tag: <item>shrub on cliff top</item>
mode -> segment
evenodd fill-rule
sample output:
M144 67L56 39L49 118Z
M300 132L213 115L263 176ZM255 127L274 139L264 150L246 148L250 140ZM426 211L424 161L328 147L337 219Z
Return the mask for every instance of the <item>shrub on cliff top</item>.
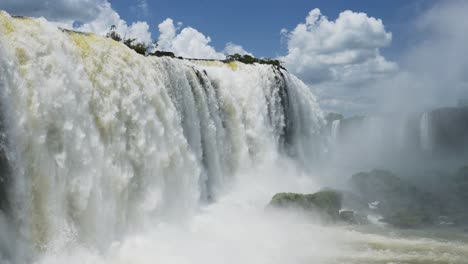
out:
M250 55L242 55L235 53L237 54L229 55L226 57L226 61L238 61L247 64L252 64L256 63L263 64L271 65L283 68L280 61L278 60L271 59L267 58L256 58Z

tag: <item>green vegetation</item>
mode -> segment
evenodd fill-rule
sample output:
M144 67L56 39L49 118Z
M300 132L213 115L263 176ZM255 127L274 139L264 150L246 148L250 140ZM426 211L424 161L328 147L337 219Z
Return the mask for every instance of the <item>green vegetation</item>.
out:
M281 61L267 58L262 59L256 58L250 55L241 55L236 53L236 54L227 56L225 61L228 62L234 61L238 61L247 64L252 64L256 63L263 64L271 65L285 69L284 68L281 63Z
M123 38L120 34L116 32L116 26L112 25L109 31L105 36L116 41L124 44L138 53L145 56L169 57L174 58L185 59L181 57L177 57L173 52L171 52L156 50L157 46L156 42L155 44L149 45L143 42L139 42L134 38ZM279 60L264 58L261 59L248 55L235 54L227 56L223 62L227 63L237 61L247 64L252 64L256 63L261 64L272 65L284 69L284 68ZM150 51L155 50L154 53Z
M330 189L326 189L313 194L282 193L279 193L274 195L269 205L280 208L295 208L299 209L315 211L326 215L334 219L338 219L339 213L340 208L341 210L341 204L342 196L340 192Z
M142 55L148 55L152 47L151 45L148 45L142 42L138 42L135 38L127 39L122 38L116 31L116 26L112 25L109 32L106 35L107 38L110 38L114 40L114 41L121 42L127 46L131 49L132 49L136 52Z
M468 208L465 203L468 199L468 166L464 166L453 173L444 174L443 179L440 183L442 192L430 192L414 185L408 180L398 176L391 171L376 169L366 172L355 173L350 179L350 190L340 191L325 189L314 194L280 193L274 195L268 206L279 208L292 208L299 209L309 212L316 212L326 220L337 221L358 225L369 224L368 215L376 215L381 216L380 221L398 228L418 228L432 226L455 226L468 227Z
M106 35L107 38L110 38L114 40L115 41L120 42L122 41L122 37L114 30L116 30L116 26L114 25L112 25L109 32Z
M141 42L136 42L136 39L134 38L132 39L125 39L123 43L130 48L134 50L138 53L144 55L148 54L149 50L149 46Z

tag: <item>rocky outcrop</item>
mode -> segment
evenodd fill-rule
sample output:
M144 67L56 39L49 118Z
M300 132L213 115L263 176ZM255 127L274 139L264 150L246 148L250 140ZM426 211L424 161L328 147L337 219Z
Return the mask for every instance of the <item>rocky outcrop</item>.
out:
M158 50L156 51L155 52L150 54L151 56L162 57L167 57L174 58L176 57L174 53L173 52L161 51Z
M350 179L351 190L341 191L326 189L313 194L281 193L274 195L269 205L278 208L294 208L317 213L329 219L350 224L369 224L369 215L380 216L380 221L401 228L415 228L439 225L449 225L468 226L468 166L459 169L455 174L445 176L444 186L440 186L441 192L451 194L446 197L437 192L429 192L413 184L389 171L376 169L368 172L355 173Z
M308 211L315 212L335 220L339 219L339 212L341 208L342 198L342 194L336 190L326 189L313 194L284 193L279 193L274 195L269 205L270 206L278 208L291 208L300 209Z
M437 219L441 216L447 213L442 200L434 194L424 191L406 181L389 171L383 170L373 170L369 172L361 172L356 174L351 177L351 185L354 192L371 205L370 209L383 217L382 221L398 227L417 227L425 225L431 225L437 223Z

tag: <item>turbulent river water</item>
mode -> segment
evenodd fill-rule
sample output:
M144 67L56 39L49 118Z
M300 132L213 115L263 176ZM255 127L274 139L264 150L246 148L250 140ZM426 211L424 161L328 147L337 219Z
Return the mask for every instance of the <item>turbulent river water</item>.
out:
M465 236L452 232L402 232L379 226L363 228L322 224L310 217L299 213L286 214L263 209L273 194L281 191L313 192L321 188L313 169L318 162L327 142L321 133L325 125L323 114L307 86L284 70L266 65L247 65L235 62L195 61L140 56L120 43L96 35L64 31L43 19L14 18L4 12L0 14L0 263L93 263L139 264L160 263L463 263L468 263L468 245Z

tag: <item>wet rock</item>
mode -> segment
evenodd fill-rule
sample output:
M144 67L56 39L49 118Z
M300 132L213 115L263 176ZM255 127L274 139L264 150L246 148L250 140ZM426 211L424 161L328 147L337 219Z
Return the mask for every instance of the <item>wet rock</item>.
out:
M174 53L173 52L161 51L155 51L155 52L150 54L150 55L158 57L169 57L174 58L176 57Z
M369 210L369 205L367 201L361 197L361 196L349 191L343 191L341 192L343 197L342 202L342 207L345 208L349 208L356 211L365 212Z
M340 192L330 189L326 189L313 194L284 193L279 193L274 195L269 205L274 207L281 208L297 208L302 209L308 211L312 211L321 213L334 219L339 219L339 210L341 209L342 195Z
M354 223L354 215L355 215L354 211L346 210L342 211L340 211L339 215L341 220L345 222L352 223Z
M443 204L441 200L433 194L421 190L389 171L381 170L373 170L370 172L363 172L353 175L351 179L351 185L356 194L362 197L376 213L383 217L383 221L398 227L415 227L423 225L427 225L435 223L437 218L445 213Z
M420 210L403 209L399 209L392 212L383 219L382 218L382 222L385 222L397 227L406 228L414 228L426 225L430 225L433 224L433 217L430 213Z

